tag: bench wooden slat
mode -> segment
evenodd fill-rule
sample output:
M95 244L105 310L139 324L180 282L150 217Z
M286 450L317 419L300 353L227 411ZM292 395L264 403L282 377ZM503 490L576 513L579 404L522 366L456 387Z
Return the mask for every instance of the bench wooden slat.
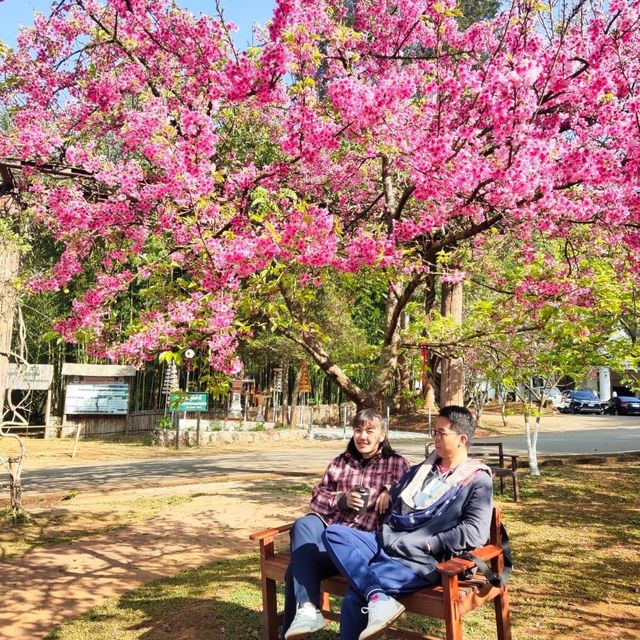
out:
M291 529L294 523L288 523L279 527L266 529L252 534L248 537L252 540L264 540L274 538L279 534L287 531Z

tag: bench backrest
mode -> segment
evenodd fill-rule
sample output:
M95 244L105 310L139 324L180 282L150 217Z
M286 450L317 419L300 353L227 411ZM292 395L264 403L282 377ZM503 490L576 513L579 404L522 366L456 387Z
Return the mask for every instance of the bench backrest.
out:
M470 456L484 461L490 466L498 466L504 469L505 457L502 442L471 442L469 450Z
M472 441L469 447L469 455L472 457L486 461L486 460L491 459L494 464L498 460L501 467L505 460L503 445L503 442L480 442ZM432 452L434 445L432 441L425 443L425 458Z

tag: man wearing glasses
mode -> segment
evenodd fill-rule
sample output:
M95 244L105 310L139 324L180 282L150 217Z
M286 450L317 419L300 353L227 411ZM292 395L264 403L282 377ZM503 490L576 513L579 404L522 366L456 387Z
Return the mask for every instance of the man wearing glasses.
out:
M392 597L438 583L440 579L436 567L439 562L485 544L488 539L492 512L492 482L490 469L481 462L468 457L468 445L475 430L475 422L469 410L457 405L441 409L432 432L435 448L424 462L411 468L400 480L391 495L392 509L381 530L377 532L364 532L341 525L330 525L323 534L325 546L334 564L348 580L350 587L343 600L340 627L342 640L363 640L376 638L404 612L404 606Z

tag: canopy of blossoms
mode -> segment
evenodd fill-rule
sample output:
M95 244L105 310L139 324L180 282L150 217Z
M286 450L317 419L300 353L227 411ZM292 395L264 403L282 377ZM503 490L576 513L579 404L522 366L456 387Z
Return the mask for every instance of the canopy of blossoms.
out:
M57 324L65 336L91 335L96 354L138 362L195 335L210 348L212 365L228 373L238 367L236 301L249 279L278 263L297 276L299 286L313 286L331 270L355 272L363 268L393 270L405 276L430 269L442 250L473 238L481 260L483 234L494 227L525 241L536 233L561 238L576 226L590 226L628 250L628 267L640 266L640 117L640 3L612 0L599 12L583 1L561 16L529 0L513 1L500 16L459 31L454 0L358 0L280 0L257 48L236 52L224 20L182 12L169 0L62 0L20 35L17 48L1 57L0 101L10 123L0 137L0 156L21 166L20 188L36 223L46 226L64 249L58 263L29 283L36 290L58 290L80 281L72 315ZM118 301L135 287L145 301L123 340L115 340L111 314ZM524 279L519 292L564 294L562 277L540 282ZM65 166L86 172L87 179L64 180ZM59 167L58 178L40 169L45 165Z

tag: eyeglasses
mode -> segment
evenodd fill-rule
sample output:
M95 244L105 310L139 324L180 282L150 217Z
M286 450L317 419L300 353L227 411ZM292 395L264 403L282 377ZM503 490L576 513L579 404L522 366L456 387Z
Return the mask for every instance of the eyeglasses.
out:
M429 434L434 441L443 439L445 437L451 435L460 435L455 432L451 432L439 430L432 429Z

